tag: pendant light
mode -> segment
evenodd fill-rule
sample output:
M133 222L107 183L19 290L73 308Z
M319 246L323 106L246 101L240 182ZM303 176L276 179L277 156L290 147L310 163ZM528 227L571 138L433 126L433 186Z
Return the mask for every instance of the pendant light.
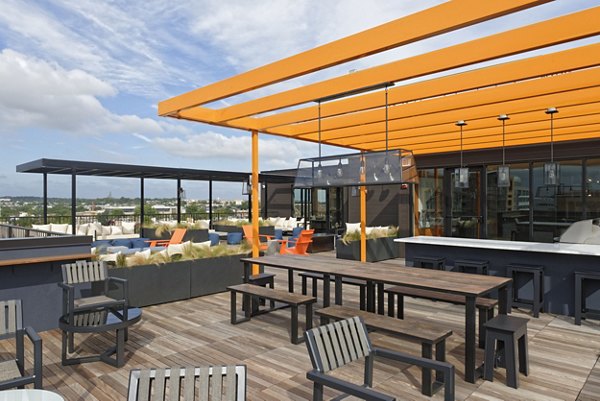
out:
M498 167L497 186L500 187L510 187L510 168L505 162L505 125L506 121L510 119L508 115L504 114L498 115L498 120L502 121L502 165Z
M391 169L388 158L388 141L389 135L388 122L389 124L388 115L388 87L386 84L385 89L385 145L386 151L385 156L384 165L382 170L384 174L390 174L390 180L393 181L393 177L390 173Z
M460 127L460 168L455 169L455 188L469 188L469 172L468 168L462 167L464 166L463 161L463 127L467 125L467 124L464 120L460 120L455 123L455 125Z
M318 104L318 139L319 153L317 170L316 175L317 179L320 180L323 178L323 171L321 163L321 101L319 101Z
M550 158L550 162L544 164L544 184L553 186L559 184L559 164L554 162L553 158L554 154L553 149L553 117L555 113L558 113L558 109L555 107L550 107L546 109L545 113L550 115L550 152L551 150Z
M338 178L342 178L343 176L343 170L342 159L340 158L337 166L336 175Z

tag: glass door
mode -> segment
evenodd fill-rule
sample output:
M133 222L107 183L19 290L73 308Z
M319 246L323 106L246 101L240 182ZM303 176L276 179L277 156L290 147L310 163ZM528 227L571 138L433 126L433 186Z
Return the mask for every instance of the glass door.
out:
M483 169L470 167L468 174L468 186L464 187L460 187L456 185L456 174L455 169L447 169L444 175L445 179L445 193L449 194L446 204L445 211L445 230L446 236L466 238L484 238L483 209L483 193L484 186L482 181Z

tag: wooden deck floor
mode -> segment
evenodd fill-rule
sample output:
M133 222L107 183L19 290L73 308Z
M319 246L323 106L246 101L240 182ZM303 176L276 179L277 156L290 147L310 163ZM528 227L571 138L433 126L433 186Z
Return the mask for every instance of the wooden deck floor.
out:
M285 309L257 317L248 322L233 326L229 322L229 293L222 293L190 300L143 308L142 321L131 328L129 341L126 346L126 366L118 369L100 362L64 367L60 363L61 339L59 330L43 332L44 364L44 388L60 393L66 400L124 400L127 388L129 369L140 367L245 363L248 368L248 400L311 400L312 386L305 376L311 366L304 344L294 345L289 342L290 311ZM406 314L443 323L454 331L447 344L448 360L456 366L456 400L600 400L600 322L585 320L581 326L574 326L572 318L543 314L529 322L530 377L521 377L520 389L514 390L505 385L504 370L496 370L494 382L479 380L474 384L464 382L464 309L460 306L407 298ZM395 395L400 400L443 400L442 392L431 398L419 394L420 372L417 368L398 363L376 361L374 382L379 390ZM98 351L112 343L112 335L76 335L76 346L79 351ZM419 352L415 345L373 332L371 338L375 345L412 353ZM358 308L358 290L350 286L344 288L344 303ZM355 365L339 373L360 383L362 371ZM278 274L276 285L285 288L287 273L271 269ZM0 359L5 356L11 345L9 340L0 341ZM478 362L483 359L483 351L478 350ZM329 398L337 393L328 390ZM516 310L518 316L529 316ZM301 307L300 323L304 321Z

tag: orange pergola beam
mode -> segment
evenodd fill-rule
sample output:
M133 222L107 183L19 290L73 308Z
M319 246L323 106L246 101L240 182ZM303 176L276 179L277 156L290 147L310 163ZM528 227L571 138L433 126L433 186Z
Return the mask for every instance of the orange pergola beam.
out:
M407 85L392 87L388 89L388 100L390 105L408 102L496 85L528 79L600 65L600 61L597 56L600 52L600 42L558 52L500 64ZM321 117L325 118L365 110L383 107L385 103L381 92L375 92L321 104ZM311 106L255 119L256 128L262 130L295 123L314 120L318 114L316 106ZM239 120L232 120L228 122L235 125Z
M387 82L395 82L410 79L521 53L587 37L600 33L600 6L597 7L482 38L412 57L311 84L220 109L216 114L218 121L225 121L298 105L322 98Z
M508 0L489 2L482 2L478 0L454 0L437 6L318 47L195 90L159 103L158 114L162 116L176 115L180 111L303 75L336 65L434 36L545 3L552 0Z
M462 114L462 120L470 108L496 104L497 114L505 113L502 109L505 103L523 99L530 99L535 102L536 98L553 94L563 94L564 100L576 98L581 92L585 97L585 93L577 90L600 85L600 67L589 69L506 85L475 91L464 92L459 94L396 106L389 109L389 120L388 125L390 130L397 130L432 125L445 120L439 120L447 115L443 112L455 111L454 115ZM328 119L323 120L321 136L323 143L350 144L361 141L372 135L384 135L385 125L385 109L381 109L360 113L344 119L337 117L333 122ZM314 139L318 138L317 133L311 132L298 137ZM335 124L348 124L348 127L331 127Z

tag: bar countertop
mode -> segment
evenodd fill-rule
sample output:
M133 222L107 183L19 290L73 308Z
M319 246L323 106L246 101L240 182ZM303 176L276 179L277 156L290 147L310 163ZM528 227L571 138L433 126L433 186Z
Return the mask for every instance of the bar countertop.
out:
M498 240L477 239L448 237L418 236L414 237L398 238L394 241L409 244L415 244L460 247L490 249L508 251L514 251L533 252L593 256L600 256L600 245L563 243L546 243Z

